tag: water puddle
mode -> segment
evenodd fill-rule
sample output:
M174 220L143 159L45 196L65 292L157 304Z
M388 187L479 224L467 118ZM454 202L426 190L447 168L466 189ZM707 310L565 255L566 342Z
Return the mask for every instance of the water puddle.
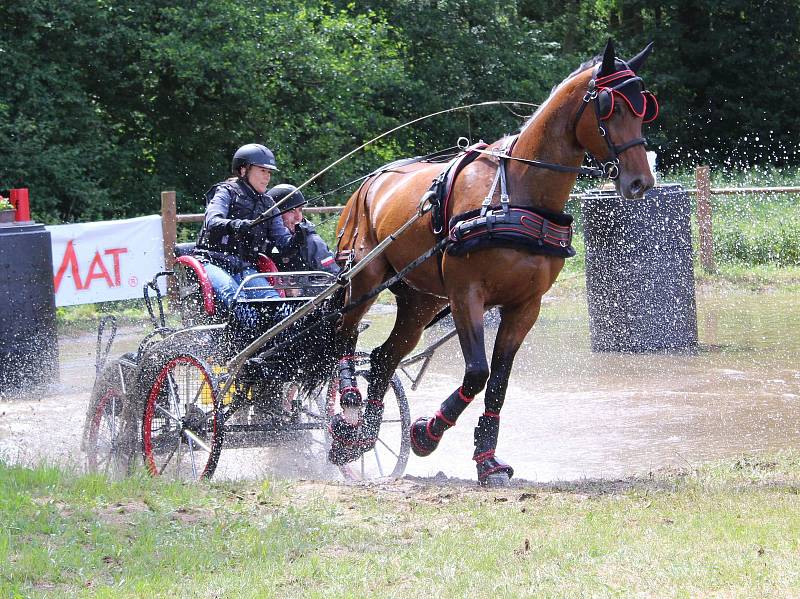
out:
M798 360L800 317L797 294L740 292L697 297L700 349L695 355L591 353L587 310L584 299L558 299L545 304L539 321L518 354L503 410L498 454L512 464L520 477L541 481L640 474L665 466L689 466L705 461L739 454L793 447L800 437L800 366ZM475 477L472 456L472 431L483 408L481 394L452 431L448 431L437 453L427 458L412 457L407 472L423 476L442 471L451 476ZM452 340L436 355L419 390L411 392L412 418L433 413L443 398L460 384L463 365L457 341Z
M642 473L665 466L689 467L704 461L755 452L796 447L800 438L800 340L800 299L795 292L756 293L741 291L697 296L700 349L695 355L591 353L586 303L584 298L558 298L544 304L540 319L519 352L503 409L498 455L514 466L518 477L540 481L601 477L612 478ZM61 380L50 392L19 401L0 401L0 455L14 461L63 460L81 463L80 435L94 373L95 337L61 339ZM426 477L442 471L449 476L475 478L472 456L472 431L483 408L480 394L453 430L448 431L436 453L427 458L411 457L406 472ZM439 349L417 391L403 375L413 418L434 413L443 399L462 383L463 362L457 340L453 339ZM372 327L362 336L366 345L375 345L391 327L393 312L385 308L371 313ZM124 329L111 354L134 350L145 331ZM429 343L444 331L440 329L426 333ZM487 345L494 335L489 328Z

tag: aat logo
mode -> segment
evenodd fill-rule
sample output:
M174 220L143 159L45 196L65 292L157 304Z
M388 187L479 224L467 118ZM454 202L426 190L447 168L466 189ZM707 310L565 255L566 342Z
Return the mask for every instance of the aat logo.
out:
M54 289L57 294L64 276L69 268L76 290L89 290L94 282L102 280L110 288L120 287L121 281L120 256L129 252L127 248L114 248L96 251L86 270L85 278L81 276L81 266L75 251L74 240L70 240L67 244L63 257L54 278Z

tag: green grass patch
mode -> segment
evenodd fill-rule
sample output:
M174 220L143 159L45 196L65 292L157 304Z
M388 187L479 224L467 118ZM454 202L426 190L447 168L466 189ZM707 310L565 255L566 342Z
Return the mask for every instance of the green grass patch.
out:
M184 597L527 596L790 596L800 593L800 462L796 453L764 458L742 458L687 471L663 471L638 479L534 485L486 492L469 485L430 485L404 480L379 485L350 487L336 484L274 481L185 485L138 476L118 482L42 467L30 469L0 465L0 596Z

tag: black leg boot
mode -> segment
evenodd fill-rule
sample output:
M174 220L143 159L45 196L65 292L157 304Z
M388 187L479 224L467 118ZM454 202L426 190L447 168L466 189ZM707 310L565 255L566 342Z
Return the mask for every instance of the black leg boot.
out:
M475 448L473 459L476 463L478 480L481 485L492 486L505 486L513 475L514 471L512 467L498 459L495 455L499 431L499 414L487 412L480 417L474 432Z
M329 461L336 465L343 465L356 459L363 454L359 432L362 423L360 419L356 422L349 422L340 412L332 417L329 427L329 431L332 441L328 456ZM340 404L342 411L351 407L354 411L359 409L363 402L361 393L357 386L354 374L353 356L344 356L339 363L339 382Z
M458 418L473 398L465 396L462 391L463 386L457 390L442 403L439 411L431 418L421 417L413 423L410 432L410 438L412 449L416 455L423 457L431 454L438 446L444 432L455 425Z

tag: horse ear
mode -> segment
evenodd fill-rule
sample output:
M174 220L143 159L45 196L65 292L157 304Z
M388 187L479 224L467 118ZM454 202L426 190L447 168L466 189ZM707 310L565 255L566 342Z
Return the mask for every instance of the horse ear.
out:
M655 42L650 42L641 52L632 58L627 62L628 66L632 71L637 72L641 67L651 52Z
M603 54L602 64L598 76L608 75L616 71L615 58L615 51L613 41L609 38Z

